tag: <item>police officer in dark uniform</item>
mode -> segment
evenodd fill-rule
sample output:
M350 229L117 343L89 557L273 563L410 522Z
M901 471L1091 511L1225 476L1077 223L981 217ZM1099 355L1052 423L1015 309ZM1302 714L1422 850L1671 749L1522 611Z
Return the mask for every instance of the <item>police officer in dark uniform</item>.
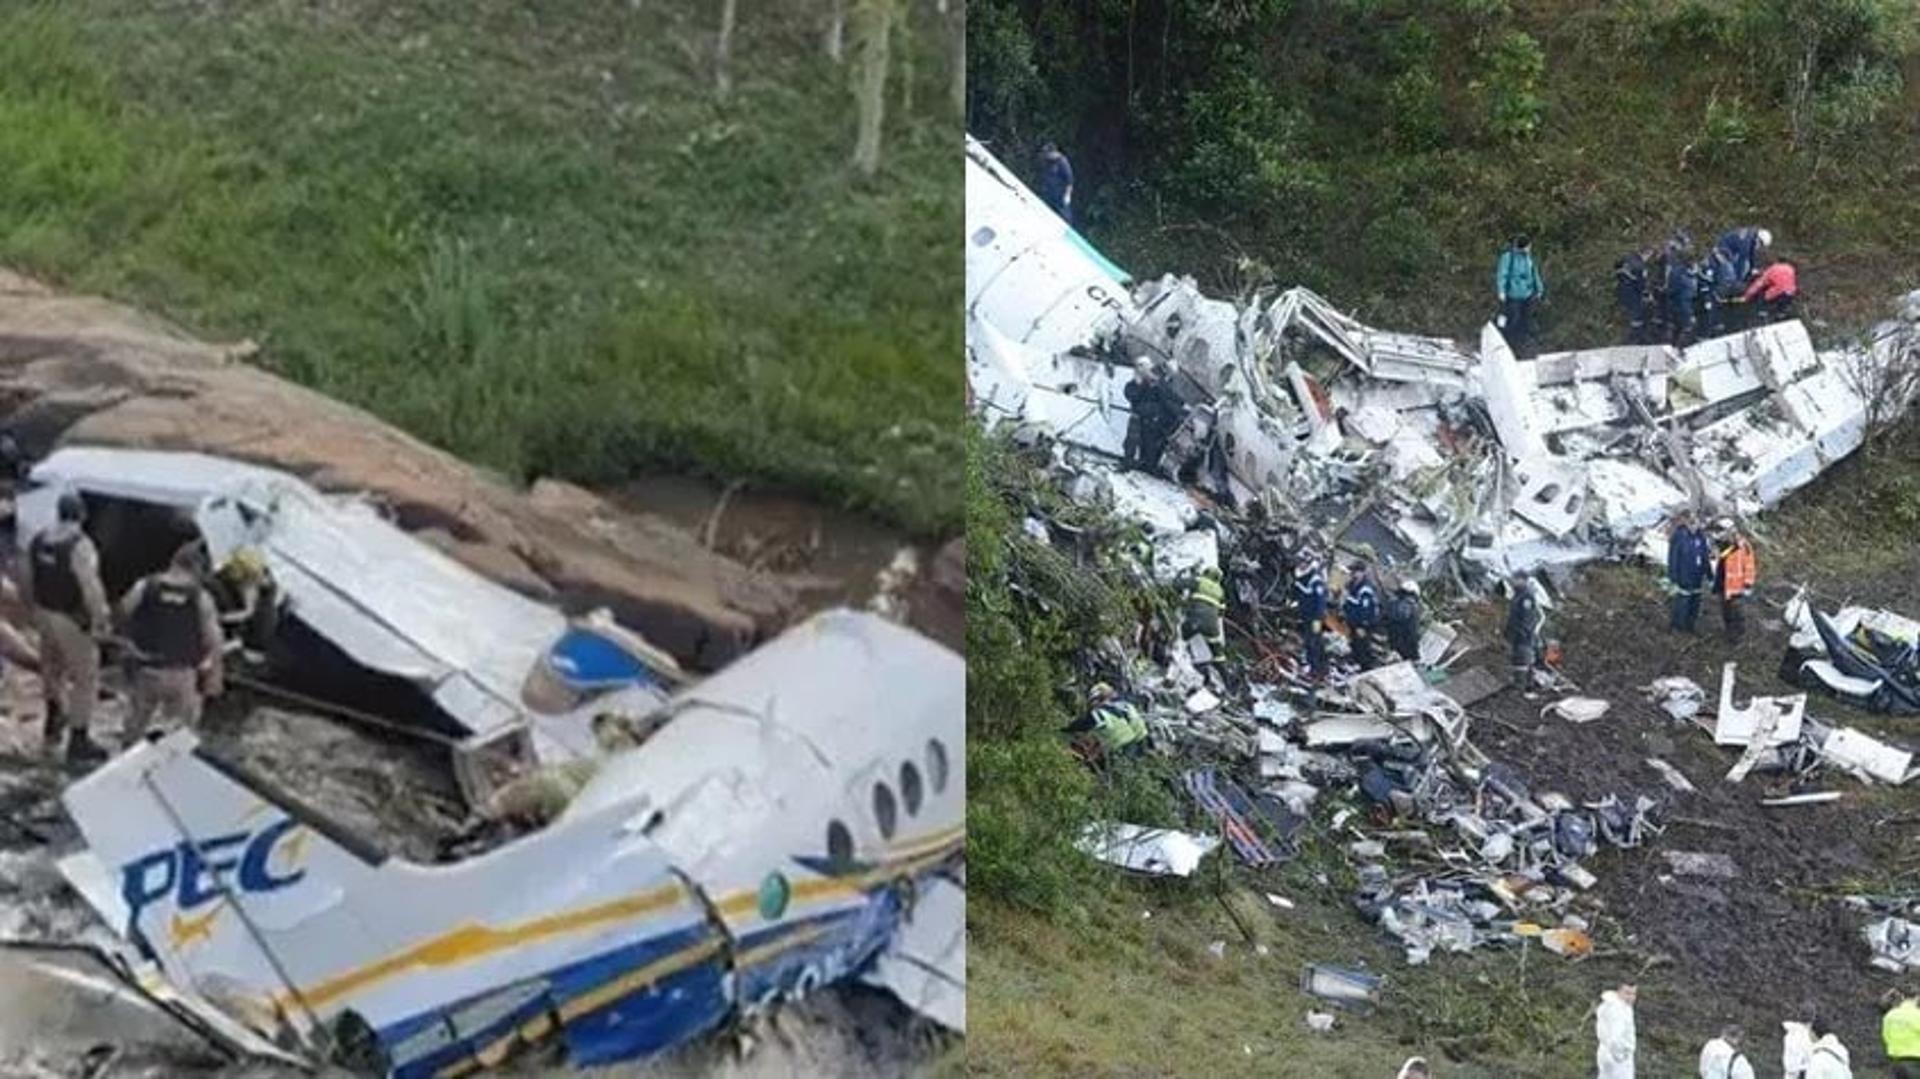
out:
M220 695L224 684L223 644L216 607L198 576L199 555L191 543L177 550L168 569L138 581L122 599L119 613L137 665L132 682L129 731L146 732L161 720L191 726L199 724L204 694Z
M46 711L43 743L50 752L58 749L64 737L67 760L80 763L101 759L106 753L89 735L90 720L99 690L100 648L97 640L110 629L110 615L100 574L98 551L84 529L85 503L77 492L63 491L57 498L57 521L32 537L20 565L20 592L32 603L35 624L41 640L41 671Z

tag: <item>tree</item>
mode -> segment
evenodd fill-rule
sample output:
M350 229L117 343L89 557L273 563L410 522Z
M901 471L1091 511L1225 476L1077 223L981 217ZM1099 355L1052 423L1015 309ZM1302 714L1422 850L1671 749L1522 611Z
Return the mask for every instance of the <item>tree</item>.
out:
M853 18L856 58L853 78L857 110L857 136L852 163L864 175L873 175L879 167L885 112L885 92L889 69L892 31L900 13L900 0L855 0Z
M731 93L730 60L731 43L736 23L737 0L723 0L720 27L717 38L715 58L716 85L717 93L724 98Z

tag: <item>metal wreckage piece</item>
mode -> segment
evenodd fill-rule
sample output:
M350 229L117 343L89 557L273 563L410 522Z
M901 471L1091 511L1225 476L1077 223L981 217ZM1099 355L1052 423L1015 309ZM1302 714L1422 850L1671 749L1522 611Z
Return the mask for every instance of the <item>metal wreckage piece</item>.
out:
M1775 323L1678 349L1663 345L1606 347L1517 359L1491 324L1474 343L1372 329L1303 288L1227 301L1206 297L1189 277L1137 283L1049 210L982 145L967 140L967 345L970 398L986 422L1027 424L1098 460L1122 455L1131 413L1124 391L1141 359L1169 368L1187 415L1161 463L1224 506L1262 502L1287 521L1349 548L1363 547L1404 575L1465 577L1569 565L1642 550L1675 509L1703 503L1740 515L1770 507L1862 444L1870 417L1889 419L1911 402L1884 401L1882 371L1916 345L1920 303L1912 302L1860 347L1816 352L1802 322Z

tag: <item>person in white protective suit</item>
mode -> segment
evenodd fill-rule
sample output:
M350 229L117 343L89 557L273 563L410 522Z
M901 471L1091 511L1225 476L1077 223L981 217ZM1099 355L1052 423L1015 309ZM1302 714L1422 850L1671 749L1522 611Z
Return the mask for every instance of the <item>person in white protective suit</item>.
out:
M1816 1018L1811 1026L1815 1038L1810 1053L1806 1079L1853 1079L1849 1052L1823 1020Z
M1699 1061L1699 1074L1702 1079L1755 1079L1755 1071L1741 1049L1744 1034L1738 1025L1730 1025L1723 1028L1718 1036L1708 1041L1702 1049Z
M1630 984L1622 984L1615 989L1603 992L1595 1011L1596 1061L1598 1079L1634 1079L1637 1041L1634 1016L1634 1004L1637 998L1637 988Z
M1813 1039L1809 1023L1788 1020L1783 1022L1782 1063L1784 1079L1803 1079L1810 1065Z

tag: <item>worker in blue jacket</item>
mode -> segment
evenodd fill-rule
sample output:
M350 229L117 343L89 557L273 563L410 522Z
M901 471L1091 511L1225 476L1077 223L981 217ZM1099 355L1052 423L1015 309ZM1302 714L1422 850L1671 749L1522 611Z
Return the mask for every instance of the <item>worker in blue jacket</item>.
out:
M1684 348L1693 343L1695 320L1694 310L1698 288L1698 280L1694 267L1686 261L1683 254L1670 252L1666 278L1666 301L1667 319L1671 335L1671 342L1675 347Z
M1380 617L1380 607L1377 589L1370 576L1366 562L1356 561L1350 566L1350 574L1345 586L1341 612L1348 629L1352 656L1362 671L1371 670L1375 664L1375 639Z
M1317 683L1325 677L1326 661L1323 635L1328 607L1328 588L1322 563L1316 552L1303 550L1295 574L1293 593L1300 632L1304 641L1307 670L1312 681Z
M1509 345L1517 357L1525 355L1533 334L1533 313L1536 303L1544 297L1544 281L1531 250L1530 238L1523 233L1513 238L1509 247L1502 251L1496 266L1496 290L1500 305L1500 327Z
M1694 634L1704 588L1709 578L1710 554L1708 542L1689 511L1683 510L1675 516L1668 543L1667 576L1672 593L1671 608L1671 628L1677 632Z
M1749 279L1761 269L1761 258L1771 246L1772 235L1767 229L1750 226L1733 229L1720 237L1715 246L1716 254L1724 252L1733 278L1737 280L1739 289L1744 290Z

